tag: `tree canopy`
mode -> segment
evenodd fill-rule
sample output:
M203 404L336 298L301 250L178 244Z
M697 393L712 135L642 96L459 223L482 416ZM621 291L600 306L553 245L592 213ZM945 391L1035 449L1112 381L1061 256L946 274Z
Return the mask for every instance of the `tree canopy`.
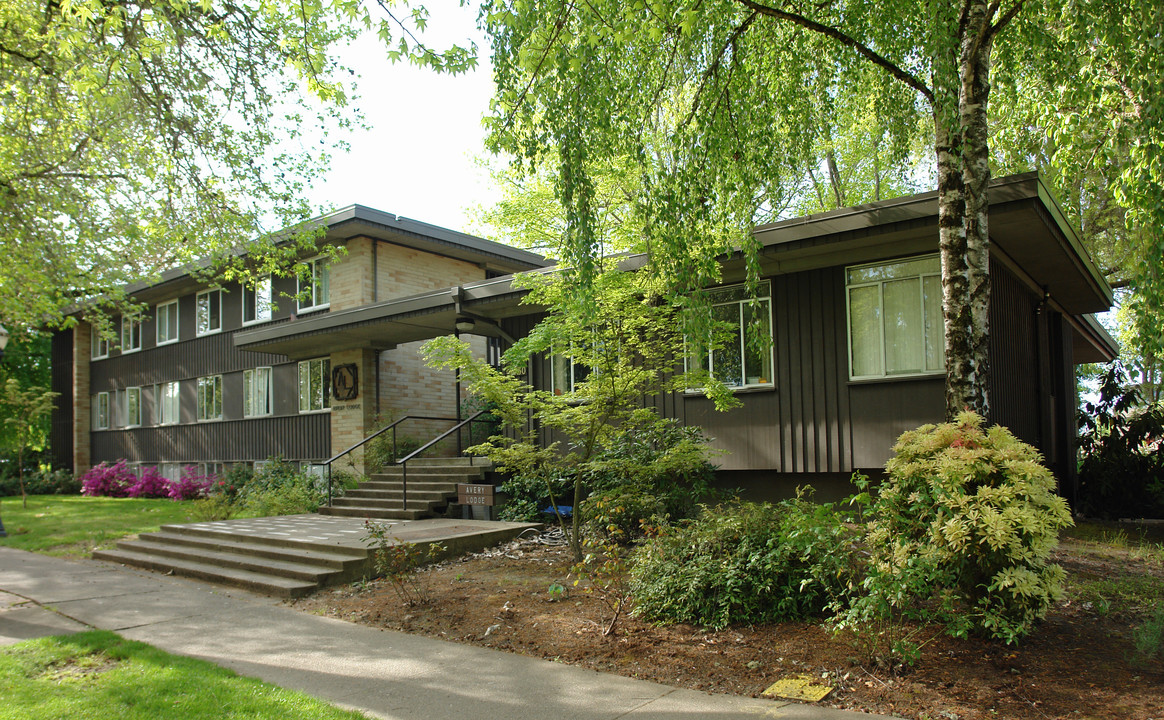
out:
M489 0L483 6L481 20L490 35L498 94L495 115L490 119L492 148L512 153L526 167L548 161L555 167L555 191L564 209L565 229L560 255L584 289L596 274L596 193L592 171L611 158L628 158L638 170L636 208L653 255L650 269L672 280L679 292L718 280L716 257L741 247L747 257L754 249L749 229L813 169L826 168L839 138L866 123L864 148L876 148L869 183L878 181L877 167L903 167L922 139L929 145L928 178L938 185L946 342L948 414L968 407L988 413L986 341L989 291L987 189L991 171L990 135L1009 130L1033 148L1038 134L1050 134L1054 146L1039 149L1062 163L1057 175L1068 183L1093 182L1092 198L1106 193L1120 204L1126 229L1159 227L1164 207L1159 201L1159 56L1162 8L1151 2L991 2L935 3L911 1L810 3L743 0L640 0L636 2ZM1114 172L1081 172L1087 148L1096 145L1105 121L1120 128L1110 146L1121 148L1126 161ZM1011 114L989 114L992 81L1001 77ZM1161 251L1158 235L1133 253L1149 261ZM1147 270L1131 280L1146 292L1162 284ZM1040 109L1021 113L1027 99L1038 99Z

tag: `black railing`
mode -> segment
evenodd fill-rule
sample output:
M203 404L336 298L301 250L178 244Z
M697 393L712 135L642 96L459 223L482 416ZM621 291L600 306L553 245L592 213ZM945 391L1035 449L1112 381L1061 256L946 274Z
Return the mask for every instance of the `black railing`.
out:
M413 459L446 438L452 433L457 432L457 456L463 455L463 443L459 430L474 423L492 423L496 420L481 420L480 416L489 414L488 411L479 411L467 419L461 420L457 418L413 415L406 416L388 425L322 463L327 468L328 506L332 505L333 480L332 469L335 462L387 432L392 431L392 455L396 464L402 467L402 495L403 509L407 509L407 462ZM402 458L398 459L397 427L408 420L452 422L457 424ZM470 454L470 465L474 461Z

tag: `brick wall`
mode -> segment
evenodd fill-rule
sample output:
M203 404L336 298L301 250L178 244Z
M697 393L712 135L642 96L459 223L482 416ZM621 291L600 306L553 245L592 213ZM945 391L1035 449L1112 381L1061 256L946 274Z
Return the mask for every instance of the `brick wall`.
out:
M375 409L375 372L376 352L369 349L354 349L332 353L330 359L333 370L340 365L355 364L358 370L358 386L356 398L349 400L340 400L333 397L330 415L330 431L333 456L362 441L372 431ZM366 474L363 448L354 452L337 463L336 468Z

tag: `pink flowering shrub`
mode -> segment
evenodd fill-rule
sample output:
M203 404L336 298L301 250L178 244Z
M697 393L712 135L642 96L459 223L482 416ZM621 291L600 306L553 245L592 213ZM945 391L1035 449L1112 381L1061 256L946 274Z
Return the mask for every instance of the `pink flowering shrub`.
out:
M169 483L169 498L176 500L191 500L205 497L217 478L213 475L205 475L199 474L195 466L188 466L184 468L180 480Z
M112 465L103 462L87 471L81 478L82 487L81 491L83 495L92 496L127 497L131 486L138 481L137 476L127 466L123 459Z
M128 489L126 496L133 498L170 498L170 491L169 482L153 467L147 467Z

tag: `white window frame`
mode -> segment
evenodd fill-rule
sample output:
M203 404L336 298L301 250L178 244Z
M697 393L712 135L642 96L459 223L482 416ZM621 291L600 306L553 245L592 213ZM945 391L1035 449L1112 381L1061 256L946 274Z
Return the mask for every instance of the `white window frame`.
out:
M244 284L242 291L242 308L241 323L245 326L270 321L272 317L272 280L270 274L256 280L253 288L249 288ZM248 309L250 309L253 318L247 319Z
M330 269L328 265L329 258L322 256L318 256L303 261L308 268L306 283L303 276L298 277L298 310L302 312L315 311L330 307ZM322 293L318 290L321 285L323 289ZM307 298L302 294L307 290ZM327 297L318 297L322 294Z
M155 329L156 345L160 346L178 342L180 338L179 306L177 299L164 303L158 303L155 309ZM172 309L172 338L170 332L171 318L171 307ZM163 338L163 325L167 331Z
M211 289L197 293L196 297L195 328L196 336L205 336L222 332L222 301L220 289ZM210 325L213 320L217 320L217 326ZM218 310L214 312L215 305ZM206 327L204 329L204 319Z
M714 351L710 348L706 351L707 371L712 377L718 379L733 391L761 388L773 388L775 357L773 340L774 324L773 319L770 281L765 280L759 283L755 297L746 296L741 298L717 302L713 299L709 304L710 308L733 306L737 308L737 320L740 331L740 384L729 384L724 378L716 376ZM762 305L767 310L768 338L766 375L757 375L753 382L747 375L746 359L748 350L748 331L750 326L744 321L744 306ZM745 291L745 285L730 285L714 288L709 291L712 296L718 293L725 294ZM684 358L685 372L692 372L691 364L693 359L689 351ZM703 388L692 388L690 392L699 392Z
M174 425L179 423L181 419L181 398L180 385L176 380L155 385L155 405L156 425Z
M108 392L99 392L94 396L93 403L93 429L98 430L106 430L110 428L110 397Z
M141 387L127 387L123 393L124 397L123 406L124 416L124 426L128 428L133 427L140 427L142 423L143 410L141 400L142 396Z
M140 315L134 314L135 315L123 316L121 320L121 353L126 354L142 350L142 323Z
M91 360L98 360L108 358L110 350L110 343L108 338L106 338L101 334L97 325L91 325Z
M159 475L172 482L178 482L181 478L184 468L184 464L176 462L162 462L157 465L156 468Z
M586 380L590 375L592 369L574 360L572 354L562 353L554 353L549 356L550 374L550 391L557 396L575 393L577 384ZM560 372L566 377L559 378ZM559 388L559 379L563 381ZM559 364L563 366L560 371ZM581 378L577 377L581 374Z
M272 415L272 400L271 396L272 384L272 367L257 367L243 371L243 417L259 417ZM262 393L256 392L262 388Z
M330 412L330 357L322 357L298 362L298 407L300 413ZM322 388L314 388L311 383L311 366L317 363L322 363L321 376Z
M197 380L197 420L201 422L222 420L223 416L222 375L201 376Z
M938 326L938 346L941 350L943 361L940 368L891 373L887 371L887 362L885 336L885 314L884 287L887 283L917 278L919 288L918 303L919 323L923 332L920 350L924 362L926 339L924 294L925 278L937 278L940 286L941 280L940 259L937 254L928 254L849 266L845 267L845 299L847 348L850 380L886 380L943 375L945 371L944 362L944 327ZM854 371L854 353L852 307L852 290L877 286L879 315L882 321L877 330L879 347L880 373L857 375ZM850 271L876 267L882 267L929 259L939 259L938 270L885 279L854 283L850 281Z

